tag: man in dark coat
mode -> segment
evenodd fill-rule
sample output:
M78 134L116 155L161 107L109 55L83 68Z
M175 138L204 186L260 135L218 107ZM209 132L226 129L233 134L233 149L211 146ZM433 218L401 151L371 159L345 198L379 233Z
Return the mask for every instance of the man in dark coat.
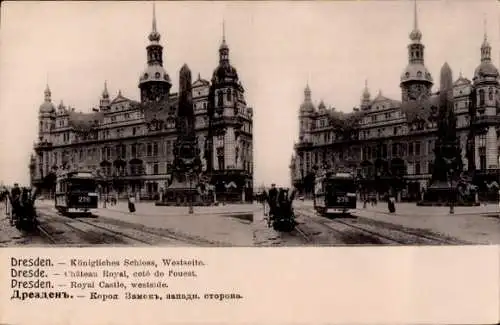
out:
M15 182L14 186L11 191L10 196L11 203L12 207L14 213L16 213L19 207L19 203L21 194L21 190L17 182L16 184Z
M278 195L278 191L275 184L272 184L268 194L267 196L269 208L269 214L271 217L275 215L276 210Z
M15 182L14 186L11 191L11 196L13 200L18 199L21 194L21 190L17 182L16 184Z

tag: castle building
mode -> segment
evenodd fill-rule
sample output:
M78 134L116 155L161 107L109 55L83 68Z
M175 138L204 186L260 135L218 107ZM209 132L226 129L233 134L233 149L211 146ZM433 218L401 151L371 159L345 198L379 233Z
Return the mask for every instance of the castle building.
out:
M62 170L87 169L94 171L100 180L102 192L117 191L120 196L138 192L143 199L157 197L160 191L168 187L174 160L174 145L178 132L176 126L178 94L171 91L172 81L163 60L163 47L160 42L161 35L157 30L156 14L153 7L152 30L148 37L150 43L146 48L147 58L146 67L139 76L138 86L140 93L139 101L124 96L120 90L114 98L108 92L106 81L99 102L99 107L87 113L78 112L72 107L64 105L62 100L56 108L52 99L52 93L48 85L44 93L44 100L39 109L39 126L38 139L34 147L35 153L30 162L30 174L34 185L41 183L49 175ZM195 128L202 164L202 179L214 187L218 200L242 201L251 199L253 174L253 109L245 103L245 92L235 68L230 64L229 49L224 35L219 50L219 62L210 81L204 79L198 74L191 86L195 118ZM166 107L155 107L158 102L168 103Z
M433 92L434 79L425 65L425 47L422 41L422 34L418 27L417 9L415 4L414 13L414 26L409 36L408 53L408 63L400 76L401 100L387 98L380 90L373 99L366 82L359 106L349 113L340 113L333 108L327 109L322 101L316 108L309 85L304 90L304 100L299 109L299 138L295 145L290 164L292 184L307 194L313 191L314 173L320 168L345 167L357 174L364 188L384 193L395 178L401 180L397 195L404 199L419 199L422 191L427 187L432 174L437 126L437 116L439 105L439 90ZM461 144L464 169L471 171L477 176L498 178L500 119L497 115L500 107L499 82L499 73L491 60L491 48L485 31L480 51L480 61L471 81L460 73L453 85L453 98L454 110L457 120L457 136ZM446 62L442 71L451 71ZM472 134L473 141L467 141Z

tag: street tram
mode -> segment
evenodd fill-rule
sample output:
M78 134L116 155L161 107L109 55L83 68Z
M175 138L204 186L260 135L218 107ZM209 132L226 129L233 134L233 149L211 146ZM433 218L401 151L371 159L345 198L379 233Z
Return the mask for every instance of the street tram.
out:
M98 208L97 180L93 173L84 171L71 171L59 174L56 180L55 203L55 207L59 212L64 214L71 213L91 213L90 210Z
M352 210L356 209L357 198L356 195L356 181L354 176L350 173L345 173L325 172L315 177L314 198L314 208L320 215L344 214L348 214Z

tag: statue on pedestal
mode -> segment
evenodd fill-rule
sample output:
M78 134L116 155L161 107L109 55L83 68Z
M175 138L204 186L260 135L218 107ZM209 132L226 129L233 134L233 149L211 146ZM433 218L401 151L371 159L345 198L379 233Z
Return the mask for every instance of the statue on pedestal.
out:
M450 205L450 212L453 213L453 205L462 203L457 188L463 170L460 143L456 133L456 117L454 113L452 88L453 90L452 73L449 66L446 62L441 69L441 84L439 98L438 125L437 136L434 152L435 156L433 172L430 184L426 191L423 199L418 205Z
M191 79L191 71L185 63L180 71L179 97L176 124L178 134L177 139L174 145L174 157L172 175L172 181L166 189L161 202L157 202L157 205L187 205L191 206L198 203L199 199L198 183L199 175L201 168L200 152L195 131L195 125L194 110L192 98Z

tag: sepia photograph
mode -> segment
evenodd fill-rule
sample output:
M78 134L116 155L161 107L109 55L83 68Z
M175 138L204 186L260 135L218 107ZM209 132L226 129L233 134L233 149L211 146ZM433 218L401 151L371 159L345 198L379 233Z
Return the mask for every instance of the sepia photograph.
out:
M304 4L274 3L268 6L270 16L285 8L289 9L278 24L269 29L262 42L270 62L266 71L267 85L272 90L265 105L255 106L255 200L260 203L260 212L254 215L254 236L256 246L293 246L310 245L333 246L358 245L456 245L500 243L500 150L499 37L500 23L495 1L412 1L338 1ZM277 42L281 34L285 40L298 25L301 31L294 34L291 41Z
M453 0L347 1L7 1L1 2L0 95L0 266L0 323L13 324L238 324L460 324L498 322L500 217L500 17L495 0Z
M243 41L247 36L241 22L246 13L238 5L218 3L193 6L181 2L8 2L2 4L1 99L2 134L0 172L2 210L0 223L1 245L124 246L252 246L253 198L253 105L245 87L245 78L252 85L251 53ZM212 12L202 20L195 20L206 10Z

